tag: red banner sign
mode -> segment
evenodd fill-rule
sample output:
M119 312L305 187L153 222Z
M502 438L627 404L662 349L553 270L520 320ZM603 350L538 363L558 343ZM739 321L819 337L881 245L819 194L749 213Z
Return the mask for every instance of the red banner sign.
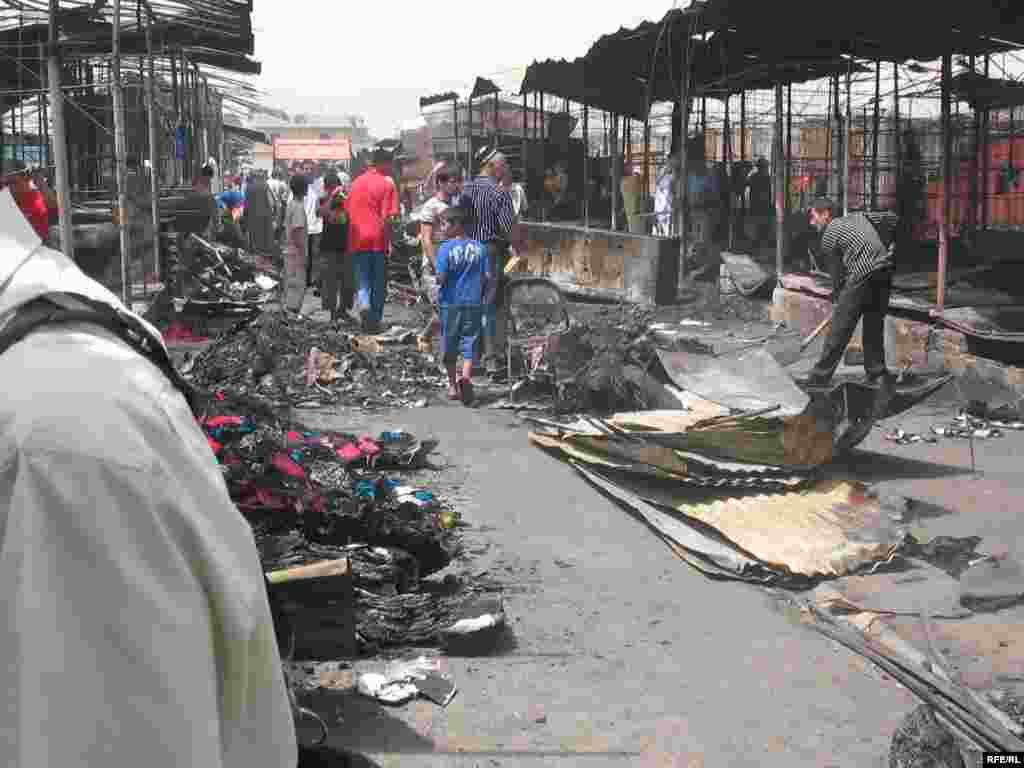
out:
M351 142L348 138L326 140L284 139L275 139L273 145L275 159L297 161L309 160L316 161L343 161L352 159Z

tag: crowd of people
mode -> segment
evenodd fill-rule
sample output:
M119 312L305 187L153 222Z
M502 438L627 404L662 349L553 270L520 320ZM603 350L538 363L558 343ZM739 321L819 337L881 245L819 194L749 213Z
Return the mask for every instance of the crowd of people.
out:
M322 171L310 160L293 169L285 183L284 173L254 174L245 179L229 180L226 191L213 196L209 190L213 172L206 167L195 180L192 199L181 210L198 213L193 220L179 216L179 232L203 232L205 225L221 227L220 238L268 255L283 249L284 293L281 307L287 313L302 314L310 288L316 292L331 321L359 328L365 334L381 331L386 295L386 274L402 209L394 175L394 158L389 148L377 147L367 168L353 180L339 168ZM422 249L421 290L435 311L418 339L422 348L437 338L450 380L449 396L472 401L471 370L483 368L493 379L500 379L505 345L504 276L510 250L522 251L519 221L528 206L522 186L513 181L506 158L494 148L485 148L477 154L478 173L466 181L459 166L439 162L422 187L427 199L409 214ZM460 376L455 376L456 354L461 351L465 361Z

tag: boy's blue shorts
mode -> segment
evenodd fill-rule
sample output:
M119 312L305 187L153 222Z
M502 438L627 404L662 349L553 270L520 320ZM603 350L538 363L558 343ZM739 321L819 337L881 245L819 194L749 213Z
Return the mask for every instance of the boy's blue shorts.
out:
M455 363L460 352L466 360L473 360L482 331L482 307L478 305L444 305L439 308L442 331L441 340L441 352L443 361L447 364Z

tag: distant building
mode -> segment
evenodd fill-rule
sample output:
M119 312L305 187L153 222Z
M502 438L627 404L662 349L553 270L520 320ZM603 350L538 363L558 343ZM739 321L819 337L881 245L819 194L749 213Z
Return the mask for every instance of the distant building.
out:
M247 128L265 133L272 141L279 140L292 143L300 141L309 142L313 146L317 142L329 142L343 140L350 142L350 156L334 158L340 162L348 162L362 150L371 148L376 140L370 135L364 119L355 115L318 115L296 114L289 121L259 116L249 121ZM254 144L253 157L254 166L268 171L272 169L275 153L273 144Z

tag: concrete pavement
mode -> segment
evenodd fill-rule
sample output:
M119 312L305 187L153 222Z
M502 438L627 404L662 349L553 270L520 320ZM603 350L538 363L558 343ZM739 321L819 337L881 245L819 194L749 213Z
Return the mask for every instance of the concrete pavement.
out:
M384 428L399 427L440 438L440 460L454 466L470 548L477 552L470 570L488 570L507 584L506 607L514 636L513 647L501 655L446 660L460 693L445 711L426 702L388 710L345 696L332 703L346 720L337 726L331 742L358 750L382 765L572 765L637 764L693 766L883 766L893 728L913 704L910 695L831 642L796 625L766 592L743 585L712 582L686 567L646 528L588 486L570 468L527 445L526 430L511 414L442 406L371 418L326 415L310 422L318 426Z

